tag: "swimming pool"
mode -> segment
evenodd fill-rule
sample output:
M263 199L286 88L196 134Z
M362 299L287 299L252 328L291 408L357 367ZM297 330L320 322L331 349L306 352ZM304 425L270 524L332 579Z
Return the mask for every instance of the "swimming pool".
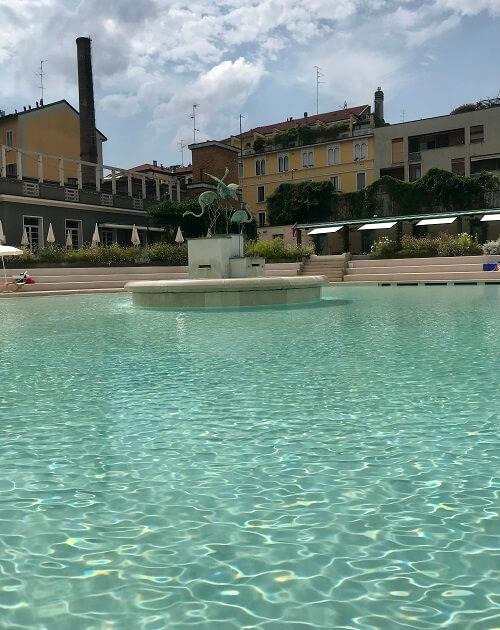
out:
M183 313L133 308L127 295L11 299L0 302L0 626L11 628L121 628L283 629L328 628L493 628L499 626L498 492L500 335L498 287L346 288L332 292L338 300L324 307Z

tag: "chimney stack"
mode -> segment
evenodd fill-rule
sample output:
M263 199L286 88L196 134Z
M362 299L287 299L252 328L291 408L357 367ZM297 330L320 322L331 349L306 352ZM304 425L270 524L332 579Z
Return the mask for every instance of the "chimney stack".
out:
M80 160L97 164L98 158L96 134L95 121L95 111L92 68L91 49L91 38L83 37L76 38L77 50L78 74L79 97L80 129ZM82 175L83 183L91 184L95 185L95 173L93 168L84 166L82 169Z
M381 122L384 122L384 94L380 86L375 93L374 98L374 107L375 111L374 112L376 119Z

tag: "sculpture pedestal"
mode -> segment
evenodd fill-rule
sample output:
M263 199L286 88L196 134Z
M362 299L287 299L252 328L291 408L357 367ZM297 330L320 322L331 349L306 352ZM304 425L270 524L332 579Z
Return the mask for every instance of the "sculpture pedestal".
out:
M227 278L231 277L230 258L242 256L244 251L243 235L223 235L206 238L188 239L188 256L189 274L190 278L195 279Z
M263 277L265 270L265 258L236 257L230 259L230 278L248 278Z

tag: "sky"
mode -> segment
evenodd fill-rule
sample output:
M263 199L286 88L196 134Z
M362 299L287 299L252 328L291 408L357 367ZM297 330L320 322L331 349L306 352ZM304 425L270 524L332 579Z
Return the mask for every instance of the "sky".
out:
M385 93L385 119L391 123L445 114L458 105L500 95L500 0L105 0L0 0L0 109L11 112L40 99L38 70L41 59L45 60L45 103L65 98L78 108L75 37L92 37L97 127L109 138L104 147L105 164L127 167L155 160L166 165L181 163L180 140L189 145L193 141L192 104L197 103L197 141L225 138L239 130L239 114L244 114L243 130L316 111L316 66L320 66L319 112L373 103L373 93L380 85ZM190 162L190 151L184 149L184 164Z

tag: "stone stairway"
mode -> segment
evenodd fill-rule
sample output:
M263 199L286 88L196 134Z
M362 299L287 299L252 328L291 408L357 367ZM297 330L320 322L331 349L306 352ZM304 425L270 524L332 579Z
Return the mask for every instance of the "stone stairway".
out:
M18 291L14 291L14 287L10 284L7 291L3 291L3 277L0 277L0 297L44 295L58 295L78 293L93 293L122 291L126 283L135 280L165 280L188 279L188 266L167 267L163 266L136 267L103 267L81 268L60 267L27 269L27 273L37 281L34 285L25 285ZM301 263L271 263L266 265L265 272L267 276L297 276L300 272ZM26 269L7 269L7 279L11 279Z
M462 283L493 282L500 283L500 272L483 272L482 267L483 263L500 261L500 255L492 256L476 256L421 258L375 260L366 259L360 260L351 260L348 265L344 277L344 283L369 284L407 284Z
M302 272L302 275L322 275L326 277L330 283L342 282L345 268L347 264L347 259L345 255L331 255L319 256L313 255L310 259L305 262Z

